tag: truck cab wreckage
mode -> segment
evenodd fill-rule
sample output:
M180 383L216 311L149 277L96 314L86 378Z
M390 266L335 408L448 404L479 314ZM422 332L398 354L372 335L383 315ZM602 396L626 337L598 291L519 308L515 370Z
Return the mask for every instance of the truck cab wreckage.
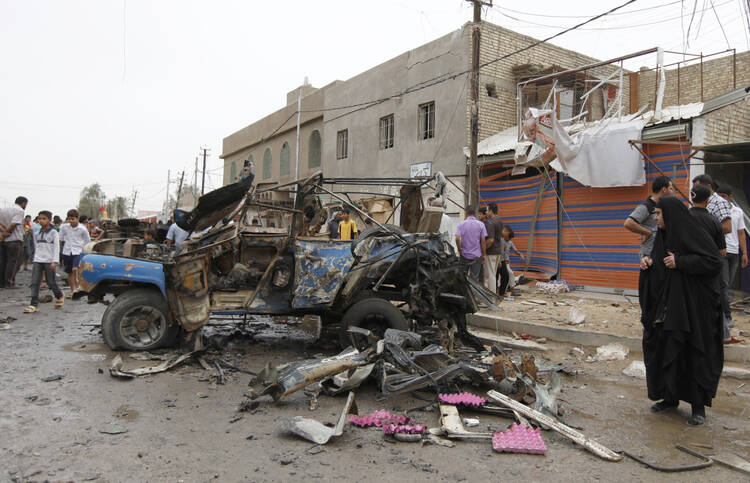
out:
M449 346L455 333L470 345L482 346L466 329L466 314L478 311L482 306L496 306L496 296L468 277L454 249L437 231L443 209L423 206L422 189L436 179L358 179L324 178L319 172L306 179L266 189L256 189L251 171L241 180L204 195L191 212L174 211L177 225L193 234L179 251L165 258L164 251L132 240L101 240L87 244L81 261L80 288L75 297L86 295L90 303L102 301L107 294L116 296L102 317L102 334L111 349L148 350L175 344L180 334L193 343L213 314L244 318L251 315L318 316L323 325L340 324L341 345L347 346L352 336L346 328L361 327L381 337L387 328L409 330L418 327L438 327ZM363 186L388 186L398 191L395 208L383 224L361 210L349 195L364 193L339 188ZM371 224L354 241L331 239L324 233L329 214L321 199L337 203ZM259 213L278 212L288 228L261 227L252 213ZM294 201L291 207L267 202L269 192L290 193ZM400 226L387 223L399 212Z

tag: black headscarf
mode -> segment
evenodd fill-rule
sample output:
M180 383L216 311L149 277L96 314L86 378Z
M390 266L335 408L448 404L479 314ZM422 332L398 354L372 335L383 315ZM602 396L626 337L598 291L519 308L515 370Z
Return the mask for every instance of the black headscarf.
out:
M662 213L664 228L658 230L651 255L653 263L649 269L641 271L639 282L639 295L642 311L644 361L646 365L649 397L653 399L679 399L709 405L715 392L723 361L723 352L719 303L718 276L721 270L720 259L714 242L702 227L698 225L682 202L674 197L664 197L656 204ZM675 255L676 269L666 268L663 260L671 253Z
M677 197L669 196L660 199L656 206L661 209L665 227L663 231L664 249L673 253L679 257L679 254L690 254L716 257L716 249L713 241L696 223L690 214L688 209Z

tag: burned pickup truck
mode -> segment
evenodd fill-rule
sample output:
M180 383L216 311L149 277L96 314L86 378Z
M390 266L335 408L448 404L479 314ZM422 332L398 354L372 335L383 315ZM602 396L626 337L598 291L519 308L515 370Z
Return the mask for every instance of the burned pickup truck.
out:
M423 206L421 189L433 179L329 179L319 173L307 179L262 190L253 185L251 176L203 196L191 212L175 212L178 225L193 233L182 250L165 259L162 252L139 250L135 256L121 256L110 240L88 244L81 261L79 296L86 295L90 302L103 301L107 293L115 296L102 317L102 334L111 349L146 350L175 344L182 333L187 341L199 340L200 329L215 314L245 317L249 315L319 316L323 324L339 324L342 346L352 341L348 327L357 326L381 335L388 328L408 330L418 325L440 327L443 333L471 338L466 329L466 314L496 303L495 296L467 277L451 245L438 233L416 233L424 228L428 207ZM363 184L394 187L396 205L388 219L373 220L342 187L357 189ZM367 224L353 241L332 239L324 233L330 213L322 202L336 202ZM269 212L282 213L288 225L285 229L273 222L260 223ZM294 201L286 206L273 202L273 194L284 194ZM398 212L400 227L389 223Z

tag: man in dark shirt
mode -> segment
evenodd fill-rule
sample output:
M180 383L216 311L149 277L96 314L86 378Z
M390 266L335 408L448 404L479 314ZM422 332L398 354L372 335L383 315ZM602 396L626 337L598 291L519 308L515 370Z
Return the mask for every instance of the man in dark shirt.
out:
M335 211L335 213L328 223L329 238L334 239L338 239L339 237L338 229L342 216L342 211Z
M484 285L493 293L497 293L497 269L502 260L504 251L504 241L502 236L503 228L503 223L498 215L498 206L494 202L487 205L487 217L485 224L487 232L486 245L486 251L487 255L485 259L484 270Z
M689 211L695 221L707 232L716 245L719 252L722 256L726 253L726 244L722 226L718 221L715 216L711 215L706 208L709 199L711 195L711 191L708 187L700 185L695 185L691 192L691 197L693 202L693 206Z

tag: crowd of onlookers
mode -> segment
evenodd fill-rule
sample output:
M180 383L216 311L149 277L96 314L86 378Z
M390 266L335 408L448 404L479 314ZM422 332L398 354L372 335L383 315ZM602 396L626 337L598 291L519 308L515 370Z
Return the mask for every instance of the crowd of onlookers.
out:
M513 229L508 225L503 223L498 213L498 204L490 203L477 209L473 206L466 206L466 218L457 226L454 234L456 247L461 260L467 268L469 275L474 279L483 283L487 289L502 297L515 285L515 278L510 265L510 255L515 254L525 261L524 255L517 249L512 241L515 235Z
M693 178L693 186L690 194L692 205L689 209L691 219L697 228L709 234L717 249L721 266L720 284L723 334L725 343L736 343L737 339L732 337L729 329L733 326L728 287L734 283L740 268L748 266L748 258L743 209L735 205L732 191L729 186L719 186L709 175L703 174ZM650 258L658 230L656 207L661 199L675 195L676 190L671 180L665 176L658 176L651 184L651 195L634 209L625 222L625 228L640 236L640 258Z
M80 214L75 208L67 211L65 221L46 210L42 210L33 218L25 213L28 202L27 197L19 196L11 206L0 209L0 289L17 289L22 287L15 279L20 270L31 270L31 302L24 312L30 313L38 311L40 287L44 284L55 294L55 308L63 307L65 298L57 283L57 267L61 264L67 276L69 291L66 297L70 298L77 288L77 272L83 247L91 240L100 238L103 232L96 221Z
M650 410L657 413L676 409L683 400L691 405L691 414L687 421L691 425L703 425L706 420L705 406L712 406L722 372L725 344L742 342L731 334L732 318L728 288L733 282L741 266L746 268L748 261L743 210L734 204L731 188L718 186L710 176L704 174L694 177L690 197L692 206L688 208L682 200L674 196L677 189L667 176L659 176L652 181L650 197L634 209L625 222L625 228L641 236L640 258L639 297L643 330L643 353L649 399L657 401Z

